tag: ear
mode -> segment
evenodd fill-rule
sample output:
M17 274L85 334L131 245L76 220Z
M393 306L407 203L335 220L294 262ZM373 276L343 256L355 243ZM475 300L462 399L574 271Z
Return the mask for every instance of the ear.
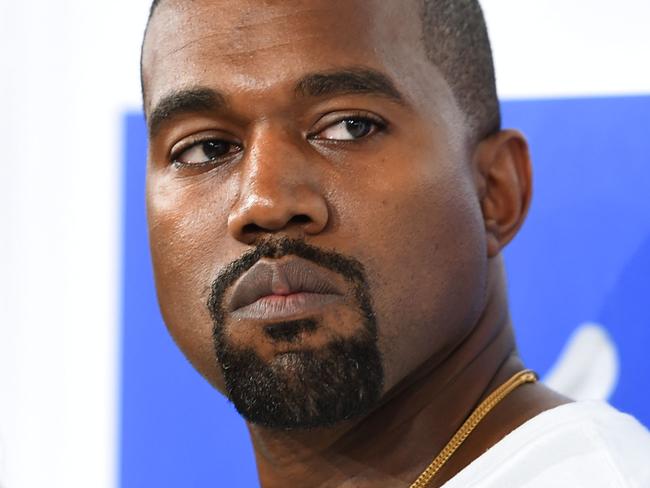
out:
M512 130L504 130L486 138L477 145L473 159L476 182L486 229L488 257L495 257L510 241L515 236L525 219L530 204L532 192L532 172L528 144L525 138L520 132Z

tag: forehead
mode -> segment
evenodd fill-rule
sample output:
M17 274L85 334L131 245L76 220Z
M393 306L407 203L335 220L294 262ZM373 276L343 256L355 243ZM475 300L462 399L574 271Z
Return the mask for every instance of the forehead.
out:
M143 52L143 78L146 95L145 107L149 107L167 92L190 86L212 86L226 93L262 91L286 85L307 73L335 69L339 67L361 66L375 69L408 86L405 91L416 96L418 91L425 92L432 87L418 86L418 80L431 76L435 68L427 61L421 42L421 26L417 1L388 0L164 0L152 18Z

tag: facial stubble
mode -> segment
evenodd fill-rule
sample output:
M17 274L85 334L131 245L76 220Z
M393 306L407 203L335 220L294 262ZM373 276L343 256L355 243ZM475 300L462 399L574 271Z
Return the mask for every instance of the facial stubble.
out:
M208 305L213 321L213 341L216 355L224 377L227 396L241 415L249 422L266 427L285 430L324 427L364 415L378 403L383 387L384 374L381 357L377 344L377 326L370 296L369 287L362 264L356 259L309 245L301 240L282 238L262 241L253 249L226 267L213 282ZM225 294L241 276L262 258L278 258L293 255L313 262L344 277L353 292L360 322L352 336L335 338L319 349L296 350L279 354L269 361L263 360L252 348L235 345L229 339L226 326L227 316L223 303ZM314 330L324 326L315 316L296 323L287 322L272 325L289 333L293 330Z

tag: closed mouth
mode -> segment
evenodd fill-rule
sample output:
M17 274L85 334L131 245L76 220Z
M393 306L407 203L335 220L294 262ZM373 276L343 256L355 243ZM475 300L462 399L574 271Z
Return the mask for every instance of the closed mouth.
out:
M233 317L238 319L281 320L316 313L325 307L343 299L344 295L339 284L329 271L307 260L291 256L277 260L260 260L246 273L241 278L235 285L227 307Z
M306 292L296 292L285 295L269 295L261 297L252 303L243 307L239 308L233 312L233 317L239 319L276 320L280 320L294 318L304 315L311 315L320 311L325 307L343 299L343 296L339 294L330 294Z

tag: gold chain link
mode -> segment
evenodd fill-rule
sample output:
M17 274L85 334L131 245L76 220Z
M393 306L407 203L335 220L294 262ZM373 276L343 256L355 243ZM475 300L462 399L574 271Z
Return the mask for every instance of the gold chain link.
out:
M495 390L476 408L443 449L430 464L410 486L409 488L426 488L428 484L446 462L460 446L486 415L500 402L513 391L520 386L526 383L533 383L537 381L537 376L532 370L523 370L513 376Z

